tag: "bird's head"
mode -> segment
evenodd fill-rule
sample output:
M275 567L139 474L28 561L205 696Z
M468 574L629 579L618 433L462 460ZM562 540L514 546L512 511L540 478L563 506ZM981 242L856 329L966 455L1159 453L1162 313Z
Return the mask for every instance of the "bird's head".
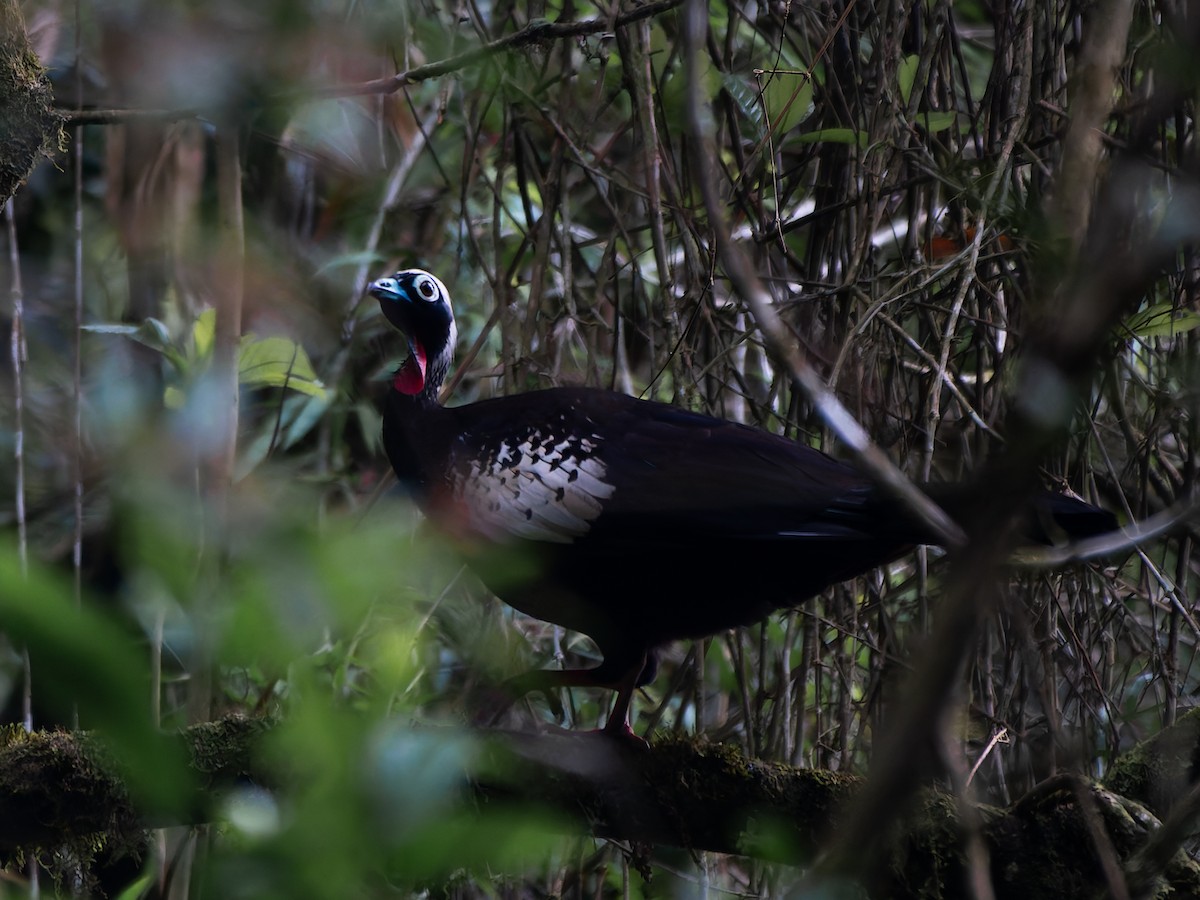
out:
M407 269L374 281L369 285L368 292L379 301L385 317L406 336L410 354L397 372L393 383L396 389L404 394L434 398L449 368L457 338L455 321L448 290L442 281L428 272L418 269Z

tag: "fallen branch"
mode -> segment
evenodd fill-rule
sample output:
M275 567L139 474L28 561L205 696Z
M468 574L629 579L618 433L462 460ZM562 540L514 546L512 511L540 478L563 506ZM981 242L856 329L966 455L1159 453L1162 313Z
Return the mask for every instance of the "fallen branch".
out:
M839 826L843 811L862 785L860 778L842 773L802 769L745 758L736 748L680 737L661 738L648 750L597 734L481 732L477 737L482 749L462 781L481 802L481 814L517 803L548 808L583 832L637 846L668 845L802 865L811 862ZM281 773L261 771L255 761L258 742L272 729L268 722L233 717L180 732L197 785L193 803L170 822L134 810L115 767L89 737L60 732L13 737L0 756L0 860L59 845L83 845L102 835L106 846L139 847L147 827L208 821L223 788L246 778L287 791ZM1096 815L1122 862L1133 860L1158 832L1158 823L1138 801L1154 801L1151 777L1118 772L1116 781L1135 793L1131 798L1085 780L1064 776L1048 781L1008 808L977 807L991 861L996 897L1028 899L1089 897L1105 883L1086 817ZM967 871L957 801L952 795L930 788L901 826L886 836L886 881L868 886L873 897L961 896ZM1193 713L1145 746L1145 756L1175 766L1200 745L1200 714ZM1156 847L1157 886L1200 896L1200 867L1177 849Z

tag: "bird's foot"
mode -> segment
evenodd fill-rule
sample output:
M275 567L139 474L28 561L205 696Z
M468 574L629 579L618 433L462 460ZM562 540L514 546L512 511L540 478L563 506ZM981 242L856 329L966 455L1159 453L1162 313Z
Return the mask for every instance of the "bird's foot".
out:
M650 744L646 739L636 734L628 722L624 721L615 723L610 720L604 727L595 732L614 739L623 743L627 746L634 747L639 750L650 750Z

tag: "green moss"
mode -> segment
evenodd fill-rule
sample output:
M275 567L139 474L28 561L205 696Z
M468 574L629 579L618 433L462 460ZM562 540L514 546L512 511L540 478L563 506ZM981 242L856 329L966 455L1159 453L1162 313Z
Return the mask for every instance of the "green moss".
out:
M1160 818L1168 812L1176 800L1185 795L1195 777L1196 770L1200 767L1200 709L1195 709L1180 717L1176 723L1123 754L1105 779L1105 786L1118 794L1145 804Z
M268 720L234 716L190 727L187 731L187 744L192 770L203 778L215 780L248 775L252 772L251 750L256 744L256 738L270 730L272 724Z
M61 118L53 108L53 91L46 72L29 44L16 0L0 0L0 136L0 200L7 200L24 181L40 159L65 146L65 137Z
M758 857L801 863L811 858L836 821L837 812L862 782L857 776L827 771L814 771L748 758L736 745L712 743L693 736L675 735L657 739L654 744L655 765L646 782L661 808L667 810L691 847L738 846ZM672 797L688 796L692 809L700 806L713 812L701 822L672 807Z
M0 749L6 748L29 738L30 733L20 723L7 723L0 726Z
M0 738L0 795L4 800L7 820L0 824L0 845L5 846L0 865L23 865L28 858L36 858L56 880L65 883L78 872L90 870L90 863L102 854L112 860L126 856L141 857L146 835L102 749L91 740L65 732L51 731L18 734L6 728Z

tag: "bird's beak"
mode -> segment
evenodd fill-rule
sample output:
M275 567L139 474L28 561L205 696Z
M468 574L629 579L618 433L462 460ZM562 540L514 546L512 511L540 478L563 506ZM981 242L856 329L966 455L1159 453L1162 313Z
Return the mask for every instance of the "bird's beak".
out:
M385 277L372 282L368 287L368 291L372 296L381 301L387 301L396 302L402 298L397 281L393 278L389 277Z
M402 292L396 279L391 277L385 277L372 282L368 287L368 293L379 301L382 312L388 321L407 336L409 335L409 325L408 318L411 307L411 302L406 294Z

